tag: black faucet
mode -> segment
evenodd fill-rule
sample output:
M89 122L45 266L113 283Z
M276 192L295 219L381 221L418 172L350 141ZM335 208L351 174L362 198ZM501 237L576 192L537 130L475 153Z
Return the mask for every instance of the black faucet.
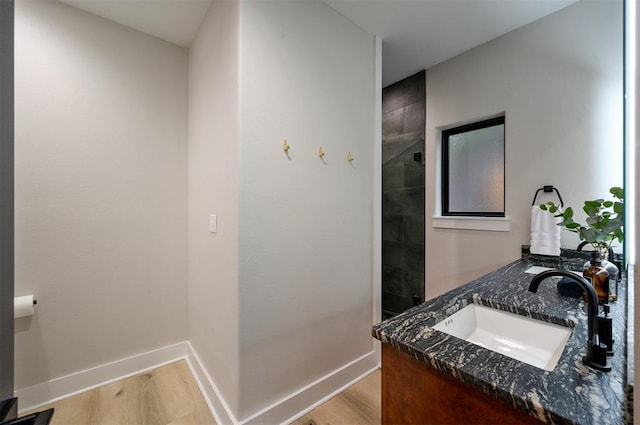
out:
M611 367L607 365L607 346L601 344L599 332L598 309L598 297L593 287L586 279L566 270L557 269L553 269L537 274L532 280L529 287L530 292L536 293L540 284L544 279L555 276L561 276L569 278L575 281L583 290L587 296L588 332L587 355L583 358L583 362L590 367L603 371L610 371Z

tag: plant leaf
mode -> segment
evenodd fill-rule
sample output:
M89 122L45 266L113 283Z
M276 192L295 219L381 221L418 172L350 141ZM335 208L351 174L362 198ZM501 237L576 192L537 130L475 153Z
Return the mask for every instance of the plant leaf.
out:
M562 219L557 225L562 226L569 232L578 233L580 240L584 241L591 244L595 247L601 246L609 247L614 240L621 242L624 240L624 190L620 187L613 187L608 191L617 199L611 200L598 199L585 201L582 209L586 214L586 225L583 226L574 220L574 212L572 208L568 207L563 210L552 202L547 202L545 206L540 206L541 209L553 213L554 217Z
M610 221L604 225L602 227L601 231L605 233L610 233L612 234L622 227L622 224L616 221L612 220L613 221Z
M585 203L583 210L588 216L595 216L599 214L600 208L599 206L597 207L590 204Z
M607 240L606 235L600 232L596 232L595 235L595 242L597 243L601 243L606 241Z
M617 198L621 200L625 199L624 198L624 192L623 188L619 187L613 187L611 188L610 189L610 193L614 195Z
M624 212L624 204L619 202L615 202L613 205L613 209L615 213L620 214Z
M573 210L571 207L567 207L562 214L562 217L566 218L564 219L572 218L574 213L573 214Z
M581 227L579 230L579 235L581 240L588 241L586 242L592 243L596 242L596 230L591 228Z
M601 220L601 217L597 216L590 216L586 218L586 223L594 227L598 228Z

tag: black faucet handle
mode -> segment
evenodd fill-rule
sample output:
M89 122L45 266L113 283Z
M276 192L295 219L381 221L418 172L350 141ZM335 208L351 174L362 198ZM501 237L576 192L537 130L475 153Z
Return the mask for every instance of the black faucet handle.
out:
M593 339L590 341L587 347L587 356L583 357L583 363L595 369L607 372L611 370L611 366L607 366L607 350L606 345L600 343L600 339L597 333L593 335Z
M600 343L606 347L606 351L608 356L613 356L613 342L614 344L613 333L612 318L606 316L607 312L605 309L605 316L600 316L596 317L597 327L597 334L599 335Z
M566 270L556 269L552 269L537 274L531 281L529 287L530 292L536 293L540 284L544 279L557 276L568 277L575 281L583 290L587 297L587 336L587 355L583 358L583 362L587 365L601 371L609 371L612 369L607 364L607 345L601 345L598 329L599 325L598 317L602 317L599 313L598 299L597 294L594 288L586 279ZM605 323L601 327L606 328Z

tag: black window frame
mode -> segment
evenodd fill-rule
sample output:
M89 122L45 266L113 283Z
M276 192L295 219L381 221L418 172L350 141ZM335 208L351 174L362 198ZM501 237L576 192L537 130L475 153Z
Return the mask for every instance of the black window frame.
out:
M503 134L503 163L505 167L505 171L503 174L503 199L502 212L491 212L473 211L453 212L449 211L449 137L458 134L499 125L503 125L503 131L506 132L505 115L488 119L456 127L448 129L442 131L442 142L441 173L441 215L445 216L494 217L505 217L506 192L506 139Z

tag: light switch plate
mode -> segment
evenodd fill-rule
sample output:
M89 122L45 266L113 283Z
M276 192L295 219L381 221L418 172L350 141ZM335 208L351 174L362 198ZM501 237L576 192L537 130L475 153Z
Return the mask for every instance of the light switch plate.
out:
M214 234L217 233L217 215L215 214L211 214L209 218L209 232Z

